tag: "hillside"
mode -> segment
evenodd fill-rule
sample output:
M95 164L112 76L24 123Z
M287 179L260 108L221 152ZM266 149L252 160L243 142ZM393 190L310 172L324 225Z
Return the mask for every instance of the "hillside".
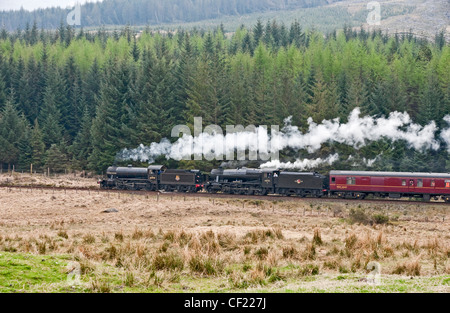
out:
M288 24L297 20L305 30L313 28L325 32L330 32L346 25L356 28L364 27L368 29L367 18L371 10L367 10L367 4L371 1L363 0L352 1L344 0L322 0L318 1L304 0L281 0L271 1L237 0L233 1L223 0L194 1L180 0L163 1L155 0L148 1L140 0L107 0L97 3L88 3L82 6L81 13L81 27L88 29L96 29L100 26L104 26L109 29L121 27L127 24L143 29L146 25L155 29L198 28L212 28L222 24L227 31L233 31L242 25L249 26L255 25L258 18L264 21L276 19ZM400 33L412 31L417 36L432 39L439 32L445 30L448 41L450 37L450 16L448 0L385 0L379 1L381 10L381 25L375 27L389 33ZM24 29L35 21L38 27L46 29L55 29L59 27L62 21L65 22L69 9L52 8L33 11L0 12L0 24L10 32L19 28Z
M210 19L216 19L228 16L241 16L247 14L281 10L292 10L300 8L306 8L317 7L340 1L340 0L239 0L232 1L226 0L172 0L168 1L154 0L104 0L103 2L87 3L81 6L81 27L97 27L103 25L158 25L166 23L187 23ZM65 22L70 9L54 8L41 9L30 12L23 10L19 11L1 12L0 17L1 24L8 30L15 30L20 27L25 28L26 24L36 22L39 27L56 29L61 22Z

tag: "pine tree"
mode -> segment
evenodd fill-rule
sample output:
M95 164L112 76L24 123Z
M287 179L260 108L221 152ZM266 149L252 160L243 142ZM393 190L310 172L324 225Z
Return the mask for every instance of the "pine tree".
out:
M347 96L347 107L343 107L343 112L344 116L348 116L355 108L361 108L367 105L368 98L368 94L367 89L360 75L353 78L348 89Z
M336 118L338 103L337 94L336 90L337 90L336 84L327 84L324 80L321 72L319 71L315 76L315 84L312 89L312 94L311 98L308 102L307 109L308 115L313 118L314 122L319 123L326 119L328 120Z
M19 155L17 163L18 167L18 169L26 170L30 168L30 164L32 163L32 158L31 135L31 131L28 121L24 130L22 138L18 141L18 145ZM23 115L22 119L25 121L26 119Z
M68 149L73 156L74 169L75 168L83 170L88 168L88 158L92 151L92 142L91 137L92 119L93 119L88 107L86 105L85 107L81 127L81 128L75 139L73 145Z
M74 57L70 55L65 65L63 74L59 77L55 77L59 80L57 81L50 80L48 86L58 88L61 94L58 100L58 107L61 112L61 123L64 128L64 133L67 140L72 141L78 132L80 127L83 110L80 104L82 93L82 83L80 71L76 65Z
M18 164L20 150L19 149L19 145L24 135L27 124L25 119L19 113L16 105L14 101L14 92L12 89L1 113L0 122L0 163L7 163L9 169L12 164Z
M83 113L85 110L87 110L92 118L95 116L97 104L98 97L100 89L100 80L101 74L99 65L97 59L94 59L93 63L89 69L87 74L82 81L82 94L81 99L84 99L84 107L81 107Z
M295 22L291 24L291 27L289 33L289 42L290 44L294 44L297 48L299 48L303 45L304 45L305 34L302 31L302 29L298 21L296 20Z
M43 106L39 116L40 124L42 125L43 139L46 146L48 149L52 144L56 144L61 141L63 133L63 128L61 125L61 113L60 108L64 107L66 103L66 99L65 90L62 78L58 70L54 69L54 64L49 70L47 77L47 84L43 98ZM63 117L68 118L68 116L66 115ZM69 114L66 110L65 114Z
M52 172L56 172L59 173L63 172L67 169L68 163L67 155L61 150L60 146L56 144L52 144L50 148L47 152L46 155L46 159L45 168L49 168Z
M0 111L4 109L3 108L5 104L6 96L5 98L6 90L6 86L4 80L4 78L2 72L0 72ZM1 61L0 63L0 67L2 65Z
M174 75L173 100L173 111L172 111L174 122L178 125L186 124L187 120L183 113L187 111L186 105L188 100L188 89L192 84L192 78L195 68L196 60L191 42L190 36L187 33L184 38L184 42L179 61L174 68Z
M139 48L137 44L137 40L135 35L133 38L133 45L131 50L130 53L133 58L133 59L136 63L138 61L140 56L140 52Z
M253 30L253 35L255 46L258 46L260 42L264 35L264 27L260 19L258 19L256 24Z
M423 91L421 95L421 100L419 106L419 110L418 115L419 121L422 125L426 125L431 121L440 122L445 115L449 113L448 111L444 111L443 95L436 76L435 74L431 73L428 78L428 80Z
M36 169L41 169L45 162L45 148L44 137L40 128L39 123L37 118L34 122L34 126L31 132L31 138L30 142L32 151L32 160L33 168Z
M30 45L35 45L38 41L38 31L36 19L33 23L33 24L30 35Z
M371 116L378 115L382 115L386 116L389 114L389 110L387 104L386 94L385 83L381 81L377 82L373 91L371 92L367 102L366 102L361 111L363 115L367 115Z
M306 109L308 97L306 90L307 89L306 84L304 81L303 75L300 73L295 77L294 81L293 96L293 100L289 106L289 116L292 116L292 124L299 126L306 126L305 122L309 117Z
M250 33L247 32L245 36L244 37L242 44L242 51L245 52L250 53L248 54L253 55L254 51L253 41L251 37Z
M92 123L91 134L93 150L88 160L90 168L99 172L111 165L114 161L116 154L122 149L126 147L124 140L129 139L123 137L122 130L122 120L126 114L125 106L129 100L129 74L126 68L126 65L110 58L107 62L103 79L101 83L98 108L97 106L96 116Z
M256 117L255 123L259 125L265 125L268 120L273 120L274 116L272 110L267 109L271 107L270 90L270 60L268 52L262 42L255 51L253 70L252 77L252 85L254 100L254 109Z

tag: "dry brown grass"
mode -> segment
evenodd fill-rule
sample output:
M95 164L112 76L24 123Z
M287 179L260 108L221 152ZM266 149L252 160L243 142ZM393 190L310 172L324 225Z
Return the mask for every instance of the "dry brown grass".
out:
M389 209L390 215L399 214L399 220L391 225L350 225L335 214L337 208L345 218L352 207L341 202L326 204L331 207L319 215L317 210L311 211L309 201L317 205L314 200L272 204L247 202L244 209L240 201L217 200L213 206L209 199L162 197L121 195L89 192L38 191L0 190L0 251L20 252L36 254L67 254L80 263L83 275L90 275L91 290L98 292L110 292L113 287L98 275L98 268L106 263L117 271L122 285L132 288L170 288L174 285L187 284L186 280L207 279L216 280L225 279L227 288L234 289L268 287L311 276L352 273L366 275L368 262L377 261L382 265L382 274L417 276L449 274L450 243L448 209L434 206L421 207L389 204L389 208L377 208L368 203L365 208L372 213ZM108 208L115 208L120 212L109 214L100 213ZM423 219L425 213L428 217L428 223Z

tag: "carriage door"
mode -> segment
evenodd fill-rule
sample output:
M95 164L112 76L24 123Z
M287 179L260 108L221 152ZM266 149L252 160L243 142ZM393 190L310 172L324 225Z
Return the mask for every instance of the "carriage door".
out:
M408 179L408 188L409 192L414 192L416 187L416 180L414 179Z

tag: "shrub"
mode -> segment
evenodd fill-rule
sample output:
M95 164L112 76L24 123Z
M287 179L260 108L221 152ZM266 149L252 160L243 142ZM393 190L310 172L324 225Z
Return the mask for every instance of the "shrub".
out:
M389 223L390 220L388 216L382 214L378 214L372 215L366 213L363 208L358 208L356 209L352 208L349 213L348 220L351 224L359 223L360 224L366 225L381 224L385 224Z
M125 282L125 286L129 287L133 287L135 283L135 278L133 273L132 272L128 272L126 273Z
M122 232L122 231L115 233L115 239L119 241L123 241L124 237L123 233Z
M308 244L305 249L303 253L303 258L307 260L314 260L316 256L316 252L315 245L313 244Z
M410 276L420 276L421 266L418 260L415 260L410 262L397 265L397 266L392 273L393 274L401 275L402 274L406 274Z
M345 246L348 250L352 250L355 246L358 241L358 240L357 236L353 233L345 239Z
M385 224L389 222L390 220L388 216L381 214L375 214L377 215L373 215L373 220L375 224Z
M224 267L222 262L218 259L214 259L210 257L205 257L197 255L191 257L189 261L189 267L192 272L195 272L200 274L205 275L211 276L216 275L222 272Z
M102 258L105 260L111 260L115 259L118 253L117 248L113 245L112 244L107 248L106 248Z
M323 243L322 239L321 238L321 234L319 229L315 229L314 231L313 244L318 245L322 245Z
M268 251L269 253L268 248L262 247L257 250L256 250L255 254L259 260L263 260L263 259L267 258L268 253Z
M110 283L104 280L100 280L97 278L95 278L91 283L91 289L93 292L104 293L109 293L111 292L111 288Z
M86 244L91 244L95 243L95 238L92 234L88 234L83 237L83 242Z
M184 266L184 262L182 258L178 255L174 253L169 253L171 254L162 254L156 255L153 261L152 265L155 270L172 270L174 271L179 270L179 271L183 270Z
M137 240L141 239L144 235L143 231L138 229L139 228L135 228L134 232L133 230L132 238L133 240Z
M250 282L246 279L245 275L239 272L237 273L233 272L230 276L229 278L229 282L230 284L233 288L242 289L247 289L249 286L250 288Z
M168 241L170 242L174 242L176 237L176 235L175 231L171 230L168 231L164 234L163 239Z
M371 217L367 214L365 212L363 209L359 208L355 209L353 207L350 211L348 219L350 223L355 224L353 223L358 223L366 225L368 224L372 224L373 222Z
M290 246L288 247L283 247L282 251L283 257L284 258L292 258L297 255L297 251L294 247Z
M58 236L62 238L68 239L69 237L66 231L65 230L61 230L57 233L57 237Z
M312 264L308 264L303 267L299 269L298 274L301 276L314 276L319 274L319 267L316 265Z

